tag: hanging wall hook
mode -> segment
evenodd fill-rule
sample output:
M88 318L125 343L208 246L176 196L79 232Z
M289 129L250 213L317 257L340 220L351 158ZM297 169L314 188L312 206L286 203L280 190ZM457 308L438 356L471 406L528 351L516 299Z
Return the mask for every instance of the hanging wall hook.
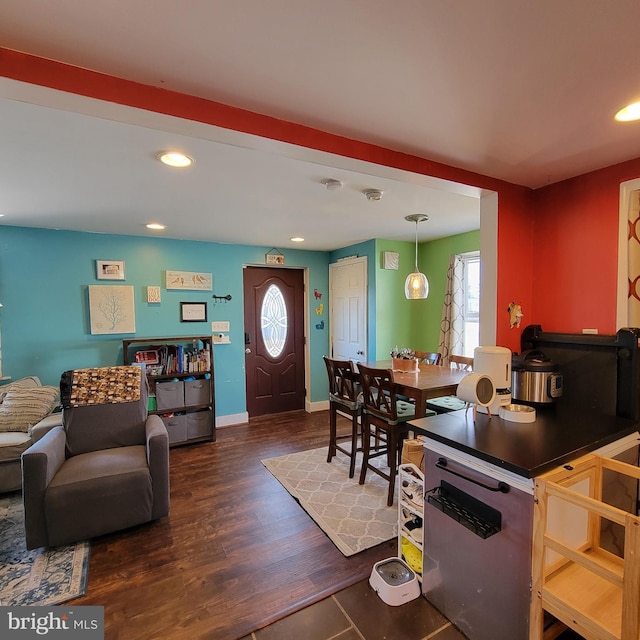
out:
M224 296L212 295L212 297L214 300L214 304L215 304L219 301L224 301L225 303L231 300L232 300L232 295L228 294Z

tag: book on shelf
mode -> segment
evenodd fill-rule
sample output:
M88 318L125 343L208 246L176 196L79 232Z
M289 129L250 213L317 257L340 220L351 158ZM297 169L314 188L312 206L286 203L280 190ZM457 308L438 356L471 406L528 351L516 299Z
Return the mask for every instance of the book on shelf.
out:
M210 350L204 345L201 349L195 340L192 348L172 344L156 346L150 346L143 350L136 352L135 357L136 361L147 364L147 371L155 375L165 375L189 373L205 373L211 371L211 357Z

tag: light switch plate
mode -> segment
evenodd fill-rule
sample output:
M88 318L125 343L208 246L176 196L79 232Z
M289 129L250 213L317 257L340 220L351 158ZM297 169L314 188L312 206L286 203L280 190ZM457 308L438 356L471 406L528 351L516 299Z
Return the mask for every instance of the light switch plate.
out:
M226 321L215 321L211 323L211 328L212 332L226 332L230 331L230 322Z

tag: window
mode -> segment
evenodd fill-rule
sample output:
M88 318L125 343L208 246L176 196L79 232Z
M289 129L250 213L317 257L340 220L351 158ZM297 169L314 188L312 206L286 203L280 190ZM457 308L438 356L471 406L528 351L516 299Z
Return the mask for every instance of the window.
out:
M480 255L478 251L462 254L459 256L462 263L462 276L464 301L461 301L461 309L463 316L463 323L464 327L463 336L463 351L465 356L473 357L475 347L479 346L480 268Z
M271 284L267 290L263 299L261 313L261 327L262 337L267 351L272 358L277 358L282 352L285 346L288 324L286 304L281 291L277 285Z

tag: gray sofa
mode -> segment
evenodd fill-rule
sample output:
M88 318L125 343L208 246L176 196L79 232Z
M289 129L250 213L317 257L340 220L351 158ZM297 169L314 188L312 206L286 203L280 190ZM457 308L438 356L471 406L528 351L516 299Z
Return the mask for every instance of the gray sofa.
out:
M59 390L54 387L43 387L37 376L31 376L0 386L0 494L20 490L22 485L21 464L21 454L52 428L62 423L62 413L50 413L57 404Z
M61 398L63 409L63 424L52 429L22 454L23 496L27 548L54 547L99 536L161 518L169 514L169 445L167 429L158 415L147 415L148 390L146 377L138 367L106 367L65 372L61 381ZM137 385L133 392L119 381L128 377L134 377ZM84 377L82 385L90 391L81 397L75 380Z

